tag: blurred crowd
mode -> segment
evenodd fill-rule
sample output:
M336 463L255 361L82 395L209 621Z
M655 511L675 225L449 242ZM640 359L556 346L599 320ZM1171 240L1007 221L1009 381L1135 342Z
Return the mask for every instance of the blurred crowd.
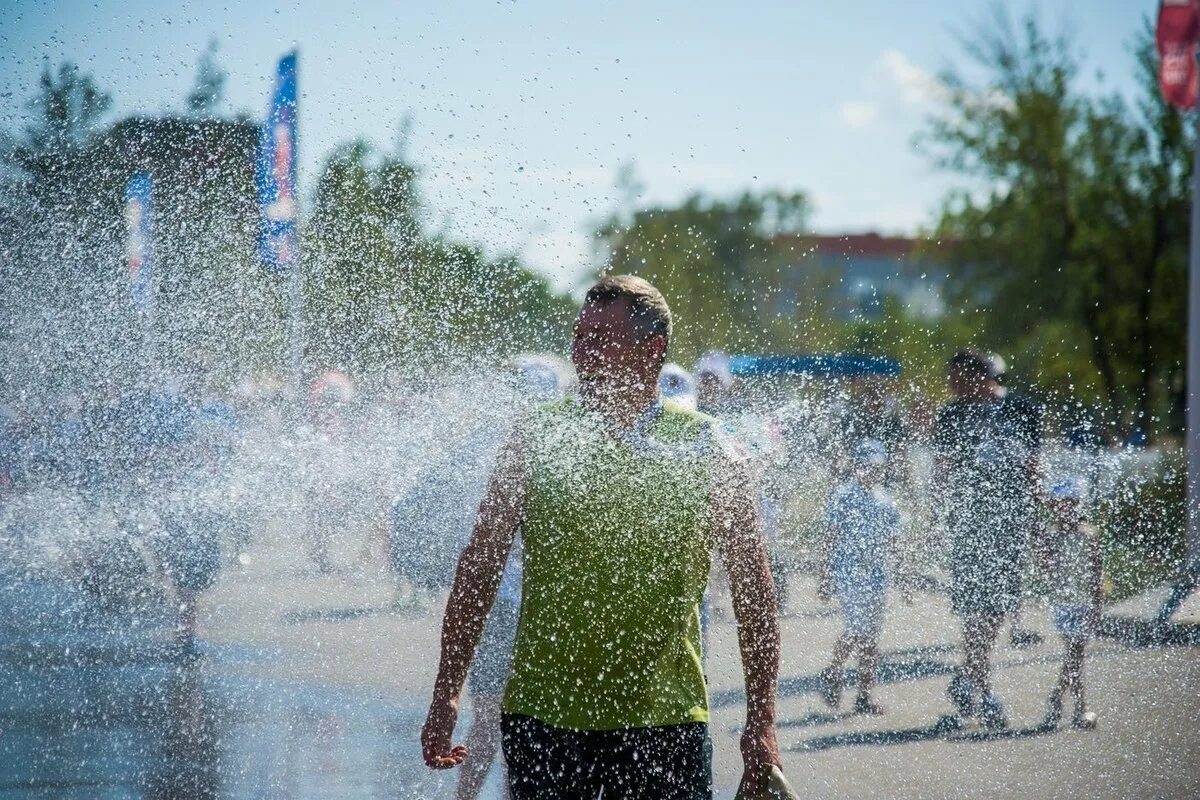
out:
M75 394L0 405L0 508L11 562L35 570L51 561L127 557L140 547L173 586L207 587L223 564L244 565L255 532L295 514L304 533L294 542L309 569L322 573L350 570L384 559L398 576L400 602L421 605L427 592L447 587L454 567L453 551L464 542L495 451L522 407L570 392L573 377L568 363L552 355L526 355L490 372L454 375L418 384L390 375L371 381L328 369L310 380L302 403L287 397L278 379L221 384L203 353L167 381L134 387L103 384L85 398ZM906 581L933 581L944 553L944 512L931 499L936 404L897 378L734 375L728 355L712 351L691 367L667 363L660 378L662 396L717 418L752 453L761 487L762 513L780 596L786 604L789 573L816 568L822 539L822 510L831 492L853 472L853 450L864 440L878 441L883 453L882 484L900 499ZM1087 415L1073 409L1048 421L1046 456L1055 470L1083 476L1091 503L1106 495L1120 476L1120 450Z
M163 610L175 629L175 643L183 653L195 653L196 599L224 571L252 566L259 537L277 531L292 556L266 568L373 581L390 574L397 608L422 610L449 586L502 439L526 408L571 394L575 376L565 360L549 354L524 355L492 370L446 375L420 382L326 370L313 376L298 399L276 381L246 379L232 385L218 381L210 359L199 353L172 379L133 388L106 383L87 397L72 396L0 407L0 566L28 577L66 576L111 609ZM907 599L915 591L952 591L955 509L969 501L944 492L946 451L970 431L946 432L960 387L949 385L952 402L942 408L895 377L736 372L734 358L710 351L693 365L665 364L659 381L662 398L709 415L744 451L758 482L761 517L782 614L791 612L793 575L816 574L821 599L837 599L847 622L824 677L827 700L839 701L841 664L857 653L865 689L856 700L856 711L875 709L870 694L886 585ZM1109 440L1078 406L1056 414L1007 389L1004 362L987 355L987 374L1003 407L1036 427L1026 445L1037 452L1043 494L1073 499L1085 517L1127 477L1131 449ZM508 568L471 680L481 721L498 708L520 596L520 548ZM1014 646L1037 641L1021 624L1020 601L1003 611ZM971 490L1005 499L1008 490L979 471ZM466 772L464 797L473 797L490 761ZM967 420L981 431L1005 429L1005 420ZM1029 511L1029 536L1051 516ZM724 605L710 600L702 611L706 625ZM986 435L969 458L986 462ZM494 751L494 743L478 741L477 752ZM1021 571L1033 575L1033 558L1022 561ZM724 591L718 574L711 594Z

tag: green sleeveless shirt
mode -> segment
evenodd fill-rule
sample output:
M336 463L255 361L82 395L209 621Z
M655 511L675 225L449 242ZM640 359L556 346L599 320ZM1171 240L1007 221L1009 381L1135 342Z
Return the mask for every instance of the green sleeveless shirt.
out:
M653 408L631 434L616 439L599 417L572 398L539 408L530 417L526 443L526 507L522 527L524 558L523 595L512 666L503 705L506 712L530 716L558 727L595 730L668 725L708 720L708 696L701 665L699 607L712 565L708 510L714 420L666 400Z

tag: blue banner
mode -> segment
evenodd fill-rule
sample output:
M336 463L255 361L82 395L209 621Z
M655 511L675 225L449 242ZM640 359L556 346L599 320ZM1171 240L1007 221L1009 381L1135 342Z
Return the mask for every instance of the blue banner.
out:
M297 74L296 70L297 54L293 51L280 60L266 118L260 130L256 175L256 184L261 218L258 244L259 258L263 267L279 272L289 272L298 266L299 260L296 142Z
M152 249L153 242L151 222L151 209L152 179L150 173L140 172L130 177L127 183L125 201L126 239L125 255L129 276L131 302L136 312L143 317L149 317L153 301Z

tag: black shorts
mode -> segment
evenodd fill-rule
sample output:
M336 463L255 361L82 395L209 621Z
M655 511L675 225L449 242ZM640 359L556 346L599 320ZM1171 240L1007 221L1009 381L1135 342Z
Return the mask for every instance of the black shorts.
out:
M602 795L605 800L646 798L656 800L712 800L712 746L707 723L696 723L605 731L592 731L558 728L526 716L503 714L501 726L501 741L508 770L510 795L515 800L594 800Z
M164 568L179 588L202 591L210 587L216 580L221 564L221 546L220 537L225 521L221 514L197 512L168 515L165 521L165 538L161 541L160 554Z
M950 597L952 610L959 616L987 615L1001 616L1016 610L1020 603L1028 560L1028 534L1032 515L1022 504L998 505L985 509L960 509L952 515L950 529Z

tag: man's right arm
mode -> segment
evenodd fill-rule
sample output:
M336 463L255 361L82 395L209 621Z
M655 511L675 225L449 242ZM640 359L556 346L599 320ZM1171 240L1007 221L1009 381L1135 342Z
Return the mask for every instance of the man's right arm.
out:
M500 584L505 564L524 511L525 490L523 434L515 430L501 451L487 491L480 506L470 541L460 557L447 604L442 630L440 662L428 718L422 732L423 756L429 767L444 768L460 764L466 750L451 747L451 738L457 718L458 704L469 666Z

